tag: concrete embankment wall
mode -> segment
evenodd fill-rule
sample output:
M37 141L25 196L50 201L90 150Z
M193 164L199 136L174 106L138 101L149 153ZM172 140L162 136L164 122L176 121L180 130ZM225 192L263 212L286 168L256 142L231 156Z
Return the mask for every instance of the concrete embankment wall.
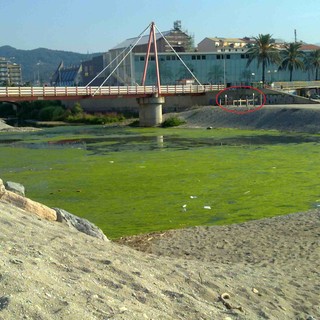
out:
M122 98L108 99L86 99L78 101L86 112L134 112L138 113L138 108L139 106L135 98ZM179 112L187 109L191 107L200 106L216 105L216 96L218 91L214 92L204 94L206 95L192 96L178 96L166 97L163 107L163 113L174 112ZM316 103L315 101L305 98L269 89L265 89L263 90L266 95L266 104L305 104ZM65 106L72 106L76 101L64 101Z
M87 99L78 101L84 109L85 111L92 112L138 112L139 105L138 104L136 98L124 98L120 98L108 99ZM215 105L215 97L218 92L214 92L203 95L195 96L174 96L165 98L165 102L163 106L163 112L165 113L169 112L182 111L194 106ZM64 101L63 103L67 106L72 106L76 101Z

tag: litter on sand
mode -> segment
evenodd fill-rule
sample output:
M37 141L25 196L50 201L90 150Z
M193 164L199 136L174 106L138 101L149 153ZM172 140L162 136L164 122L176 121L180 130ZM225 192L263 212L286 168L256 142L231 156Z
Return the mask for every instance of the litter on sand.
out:
M211 206L205 206L202 208L211 210Z
M191 199L196 199L198 197L196 196L190 196Z

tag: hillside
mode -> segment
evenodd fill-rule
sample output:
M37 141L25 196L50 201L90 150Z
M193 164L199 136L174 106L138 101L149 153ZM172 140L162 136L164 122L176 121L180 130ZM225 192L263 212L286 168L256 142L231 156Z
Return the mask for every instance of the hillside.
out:
M22 76L24 82L32 82L38 79L38 71L41 83L49 81L51 76L55 71L62 60L65 66L75 65L79 65L82 61L89 60L93 57L99 55L99 53L88 54L84 54L66 51L46 49L47 48L41 48L30 50L22 50L14 48L10 46L2 46L0 49L0 57L5 57L14 63L21 64L22 68Z

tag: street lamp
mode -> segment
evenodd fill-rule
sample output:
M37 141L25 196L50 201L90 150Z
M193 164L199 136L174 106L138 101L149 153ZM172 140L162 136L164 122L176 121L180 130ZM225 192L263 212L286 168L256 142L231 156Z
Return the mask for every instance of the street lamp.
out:
M224 51L224 55L221 56L223 56L224 64L224 88L226 88L226 57L225 48Z
M254 81L255 75L255 73L251 73L252 79L252 86Z
M274 81L272 76L272 72L274 74L278 72L278 70L274 69L276 70L268 70L267 72L270 76L270 82L273 82Z
M37 80L36 82L39 87L40 85L40 65L42 65L42 62L40 60L36 63L37 69Z

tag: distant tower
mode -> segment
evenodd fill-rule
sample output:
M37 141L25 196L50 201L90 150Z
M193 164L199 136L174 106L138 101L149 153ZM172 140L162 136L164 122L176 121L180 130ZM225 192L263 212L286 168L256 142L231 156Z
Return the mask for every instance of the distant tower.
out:
M175 21L174 22L174 30L181 30L181 20L177 20Z
M295 28L294 30L294 34L295 44L297 41L297 33Z

